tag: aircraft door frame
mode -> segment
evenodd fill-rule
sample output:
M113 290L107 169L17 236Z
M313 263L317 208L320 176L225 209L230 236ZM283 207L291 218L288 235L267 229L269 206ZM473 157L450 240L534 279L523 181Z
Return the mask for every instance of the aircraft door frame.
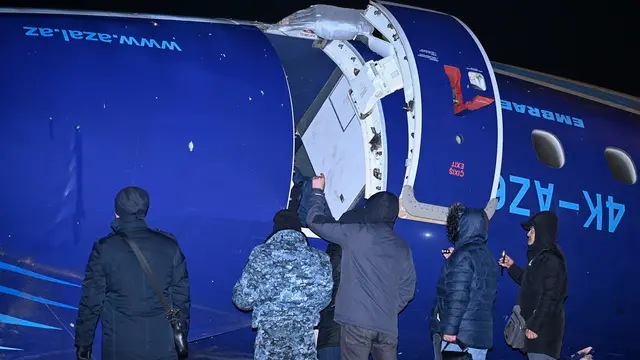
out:
M408 151L405 166L405 173L403 186L400 198L400 208L399 217L407 219L439 224L445 224L448 211L448 207L434 204L421 203L416 198L413 190L417 173L421 147L423 113L422 109L421 90L416 61L408 39L399 23L387 8L383 4L403 6L388 2L376 3L371 1L363 16L390 42L395 51L403 81L403 89L405 97L405 110L407 114L408 128ZM498 137L499 154L496 160L496 169L490 198L485 209L489 219L493 216L496 210L498 202L496 197L502 161L502 135L501 116L499 116ZM492 80L495 85L495 76L490 68Z

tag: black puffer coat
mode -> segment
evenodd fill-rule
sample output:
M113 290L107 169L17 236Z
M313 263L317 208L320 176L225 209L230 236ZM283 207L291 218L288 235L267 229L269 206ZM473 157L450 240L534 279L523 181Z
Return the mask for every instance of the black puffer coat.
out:
M493 257L486 244L488 236L488 219L483 209L474 209L466 208L459 219L459 229L454 244L455 249L441 270L431 322L431 332L443 335L456 335L458 340L467 346L475 348L488 349L493 346L493 308L497 293L498 270Z
M520 286L517 303L521 306L521 311L529 329L539 336L535 339L526 341L524 351L528 353L539 353L548 355L556 359L560 359L565 323L564 301L567 297L567 276L565 256L557 243L558 229L558 220L555 214L548 211L544 211L535 215L522 225L527 231L533 226L535 230L535 241L528 249L528 264L523 268L514 264L509 269L509 274Z

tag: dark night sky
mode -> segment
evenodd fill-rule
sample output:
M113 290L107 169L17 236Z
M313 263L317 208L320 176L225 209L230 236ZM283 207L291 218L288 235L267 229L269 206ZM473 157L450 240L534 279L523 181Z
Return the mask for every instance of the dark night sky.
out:
M472 1L466 0L395 0L398 2L440 11L456 16L466 23L476 34L487 51L491 60L531 69L611 89L640 97L640 77L636 68L640 61L640 26L638 17L640 10L637 0L582 1L574 0L538 1L516 0ZM229 0L192 1L150 0L111 1L103 0L48 0L1 0L0 5L9 6L102 10L242 19L273 23L296 11L318 3L365 9L367 0L320 1L300 0Z

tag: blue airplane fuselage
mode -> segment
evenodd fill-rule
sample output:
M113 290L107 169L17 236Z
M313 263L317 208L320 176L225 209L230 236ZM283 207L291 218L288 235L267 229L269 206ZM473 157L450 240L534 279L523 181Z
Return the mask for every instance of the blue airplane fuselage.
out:
M385 3L383 15L391 19L407 54L407 67L402 70L403 88L381 98L373 113L382 141L369 155L371 138L363 139L364 123L349 104L345 76L329 57L304 36L276 35L250 23L135 15L0 9L0 110L0 164L2 183L0 216L0 358L72 359L74 326L84 270L93 243L110 232L115 193L127 184L143 187L151 194L150 225L176 234L187 258L193 304L190 340L214 338L192 344L192 352L218 354L206 358L251 358L253 336L249 314L238 311L231 302L231 293L251 250L270 233L274 213L287 206L294 165L329 175L327 197L336 217L375 191L385 189L410 200L406 188L423 207L406 205L394 229L411 245L419 278L414 299L400 315L399 359L433 358L428 326L437 277L443 261L440 250L448 246L443 225L425 209L441 209L456 201L483 208L494 198L496 210L490 221L489 245L497 260L504 248L520 265L526 262L526 236L519 223L540 210L555 210L560 220L559 241L568 258L569 294L566 305L565 353L594 345L600 359L633 359L637 335L636 312L639 300L635 219L639 219L640 197L634 160L640 158L639 100L578 84L489 61L477 38L463 23L449 15ZM501 277L494 313L494 344L489 359L518 359L521 355L504 345L502 330L516 298L517 286L507 275ZM353 40L353 48L365 62L382 58L363 44ZM312 245L324 249L327 243L308 234ZM99 359L99 329L93 353Z

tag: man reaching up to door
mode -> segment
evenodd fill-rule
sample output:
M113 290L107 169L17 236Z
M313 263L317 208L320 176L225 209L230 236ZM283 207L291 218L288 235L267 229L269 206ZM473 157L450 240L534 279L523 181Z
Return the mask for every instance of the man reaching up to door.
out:
M334 320L341 325L341 359L346 360L367 360L370 352L375 360L397 360L398 331L397 317L414 295L416 276L412 254L408 244L393 231L399 208L398 198L390 192L380 192L369 198L365 204L363 221L355 223L340 223L325 214L328 207L324 194L325 179L323 174L312 179L313 194L309 197L307 221L308 227L321 238L341 246L342 250L340 283L335 302L335 311Z

